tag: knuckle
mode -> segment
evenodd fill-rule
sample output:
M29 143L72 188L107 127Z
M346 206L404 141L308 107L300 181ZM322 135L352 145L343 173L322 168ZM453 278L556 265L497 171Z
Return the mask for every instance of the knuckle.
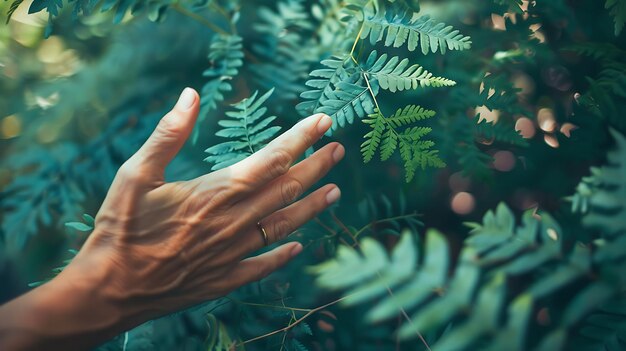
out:
M117 172L116 177L126 182L139 182L142 178L142 174L141 167L136 163L129 160L121 165Z
M273 242L277 241L288 235L294 229L292 221L285 217L283 217L278 219L273 223L272 228L272 233L270 234L273 238Z
M274 151L273 151L269 159L268 171L271 176L275 178L284 174L288 171L293 161L291 155L286 151L280 148Z
M289 204L299 197L304 191L302 183L296 179L291 179L280 183L280 189L283 206L285 206Z
M159 122L156 128L156 133L162 137L172 137L179 134L181 132L182 124L175 121L179 120L173 112L170 112L163 117Z
M255 266L256 273L255 271L256 280L259 280L268 276L272 271L270 267L268 265L264 264L260 264L258 265Z

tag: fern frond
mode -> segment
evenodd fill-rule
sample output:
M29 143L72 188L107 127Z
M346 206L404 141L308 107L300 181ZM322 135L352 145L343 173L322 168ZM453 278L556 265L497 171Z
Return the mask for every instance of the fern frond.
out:
M412 233L405 233L389 257L381 244L365 238L357 250L346 245L339 248L337 257L310 269L316 276L316 283L323 288L342 291L346 298L344 305L360 305L365 308L367 321L376 323L392 317L402 310L409 314L411 322L400 327L397 334L401 338L411 338L423 333L447 330L432 348L446 351L468 349L477 342L481 343L481 348L492 351L504 349L517 350L534 349L533 342L527 338L525 332L533 322L528 312L542 307L533 306L559 295L565 287L571 287L574 297L566 302L566 312L552 323L553 329L539 345L552 345L555 350L562 349L572 327L601 304L611 300L626 287L626 282L620 273L626 266L626 247L619 239L594 247L594 257L588 247L577 245L570 249L565 243L563 230L547 213L540 213L540 218L532 211L527 211L518 226L512 211L502 203L495 211L489 211L480 224L469 224L473 229L465 243L453 275L448 277L451 250L443 235L434 230L426 232L425 247L418 251L425 256L420 260L415 252ZM516 291L523 291L515 296L508 296L510 278L525 276L523 282L515 279ZM586 286L571 285L592 276L595 280ZM406 265L418 268L413 270Z
M626 233L626 204L624 200L626 196L626 137L617 132L611 131L616 143L616 150L609 152L607 156L608 164L602 167L592 169L592 176L583 179L577 189L577 194L571 198L574 210L582 209L584 214L583 224L590 227L601 229L603 234L608 237L614 237Z
M332 118L333 122L331 129L333 131L348 124L352 124L356 118L362 118L374 112L375 104L372 96L369 91L368 87L357 84L345 82L339 82L334 90L326 94L326 98L322 100L322 105L317 111L327 114Z
M406 181L409 182L414 176L417 168L435 167L440 168L446 165L438 156L438 151L432 149L434 142L422 139L433 130L429 127L409 127L399 132L397 128L434 116L434 111L430 111L414 105L410 105L398 110L392 117L387 118L378 110L362 121L371 126L373 130L364 135L365 140L361 146L361 150L365 164L370 162L376 152L380 149L382 161L389 159L398 148L405 167Z
M253 27L259 34L259 39L252 45L252 50L259 61L250 65L250 69L254 75L256 82L262 87L268 89L276 86L275 95L284 100L293 100L303 91L301 81L306 79L310 65L318 59L314 52L314 46L309 43L308 35L313 26L311 19L302 2L298 1L281 1L276 3L277 9L273 10L264 6L258 9L259 22L255 23Z
M405 58L401 60L396 56L392 57L387 61L388 55L384 53L378 57L377 51L373 50L370 54L364 65L364 70L369 74L376 78L381 88L393 92L428 87L446 87L456 85L456 82L442 77L436 77L419 65L415 64L409 66L409 60Z
M423 120L431 118L435 116L435 111L431 110L427 110L420 106L416 105L407 105L405 108L399 109L391 116L386 120L395 128L403 126Z
M230 83L237 75L243 64L243 51L242 38L236 35L228 35L216 34L212 39L210 46L210 52L208 56L209 61L212 63L212 67L203 72L203 76L210 79L202 88L201 95L202 96L200 118L206 118L206 114L209 110L216 109L218 103L224 101L224 93L232 91L232 87Z
M615 35L618 36L620 35L623 29L626 22L626 0L606 0L605 6L609 11L610 15L614 17L615 27Z
M626 346L626 295L622 295L605 303L586 318L582 324L578 329L573 341L573 344L577 345L577 350L583 351L602 350L623 350ZM609 287L597 284L592 286L594 290L589 290L592 294L580 297L596 298L610 291ZM572 304L571 309L566 312L578 314L581 309Z
M625 51L610 43L598 43L591 42L587 43L581 43L573 45L567 46L562 50L569 51L577 53L578 55L587 56L593 58L597 60L615 60L626 55L626 51Z
M201 93L201 106L197 123L199 124L207 118L210 111L216 109L219 103L225 100L224 94L232 90L231 81L238 75L240 67L243 67L243 51L242 38L236 35L228 35L216 34L212 39L210 46L210 52L208 57L213 66L203 72L203 76L210 79L202 88ZM198 134L197 128L192 136L193 143L197 142Z
M378 149L382 138L386 128L386 125L383 118L371 117L367 119L363 119L363 123L371 125L370 126L373 130L364 135L365 142L361 146L361 151L363 155L364 163L370 162ZM391 147L390 142L386 142L387 148ZM387 153L389 152L387 149Z
M428 16L423 16L413 20L411 11L399 14L395 14L390 11L388 12L378 12L373 16L364 19L361 37L363 39L369 38L371 44L373 45L384 40L383 44L387 46L400 47L406 44L409 51L414 51L420 45L422 53L425 55L439 51L444 55L447 50L466 50L470 48L472 43L470 38L461 34L452 27L435 21Z
M216 136L230 139L229 141L213 146L204 151L210 155L204 160L213 164L212 170L218 170L229 166L249 156L263 147L267 141L273 138L281 128L277 126L268 127L277 118L274 116L264 117L267 111L266 107L262 106L272 93L272 89L257 99L258 91L251 96L231 106L237 111L232 111L226 112L226 116L231 117L231 119L217 121L223 129L216 132Z
M310 74L311 79L306 82L306 85L314 89L301 93L301 98L306 99L295 107L302 116L307 116L317 112L322 105L323 101L325 101L334 89L335 85L342 81L348 81L354 73L350 68L352 66L349 57L334 56L320 62L325 68L313 70Z

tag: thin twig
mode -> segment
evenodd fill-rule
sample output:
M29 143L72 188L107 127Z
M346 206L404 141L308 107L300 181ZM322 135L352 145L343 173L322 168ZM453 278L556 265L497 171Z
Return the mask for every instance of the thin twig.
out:
M310 312L311 310L312 309L298 308L285 306L283 302L283 306L266 304L256 303L254 303L242 301L226 296L226 298L237 304L244 305L259 307L282 309L289 310L293 312L295 311L302 312Z
M291 329L300 323L313 314L323 309L338 303L354 295L355 294L351 294L326 304L313 309L307 313L303 316L299 318L294 322L285 327L271 332L266 334L262 335L240 342L237 347L274 335Z
M374 226L382 223L395 221L408 218L416 217L419 216L415 213L411 214L403 215L383 219L374 221L364 226L355 232L354 237L356 238L366 230Z

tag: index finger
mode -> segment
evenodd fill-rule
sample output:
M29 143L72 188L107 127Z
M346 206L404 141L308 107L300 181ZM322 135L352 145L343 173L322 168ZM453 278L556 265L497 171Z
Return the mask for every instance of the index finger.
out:
M253 191L286 173L297 159L302 154L318 140L322 137L332 124L332 120L329 116L322 114L318 114L309 117L299 122L290 129L275 139L262 149L245 159L229 167L232 178L239 183L244 185L244 191Z

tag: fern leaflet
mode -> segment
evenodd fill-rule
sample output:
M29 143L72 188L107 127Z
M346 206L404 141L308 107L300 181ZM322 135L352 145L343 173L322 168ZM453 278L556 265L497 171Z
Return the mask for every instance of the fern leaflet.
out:
M381 88L392 92L412 89L416 89L420 87L441 87L454 86L457 82L441 77L436 77L419 65L415 64L409 66L409 60L405 58L401 60L396 56L392 57L387 61L387 54L383 54L377 57L377 51L373 50L370 54L364 65L364 70L377 79Z
M361 39L369 38L371 44L373 45L384 40L384 46L400 47L406 44L409 51L414 51L420 44L421 52L425 55L439 51L443 54L448 50L466 50L470 48L472 43L469 37L463 35L453 28L442 23L438 23L427 16L423 16L413 21L411 12L407 12L400 14L395 14L390 11L385 13L381 12L376 13L374 16L365 18L361 35Z
M364 136L365 140L361 146L364 162L367 163L371 161L376 152L380 149L382 161L389 159L399 146L400 155L404 162L407 182L412 179L418 166L423 168L427 166L444 167L444 163L437 155L438 151L430 149L435 145L431 140L421 140L433 130L429 127L409 127L402 131L398 131L397 129L420 120L433 117L435 113L417 106L409 105L403 109L399 109L395 114L388 118L378 110L362 121L373 129Z
M226 116L231 117L231 119L221 120L217 122L223 128L216 133L216 136L232 139L231 140L212 146L204 151L210 155L204 160L213 164L212 170L218 170L229 166L249 156L263 147L267 141L273 138L281 128L277 126L268 127L276 118L275 116L263 117L267 111L266 107L262 106L272 93L273 89L257 98L258 90L252 96L232 105L236 111L232 111L226 112Z

